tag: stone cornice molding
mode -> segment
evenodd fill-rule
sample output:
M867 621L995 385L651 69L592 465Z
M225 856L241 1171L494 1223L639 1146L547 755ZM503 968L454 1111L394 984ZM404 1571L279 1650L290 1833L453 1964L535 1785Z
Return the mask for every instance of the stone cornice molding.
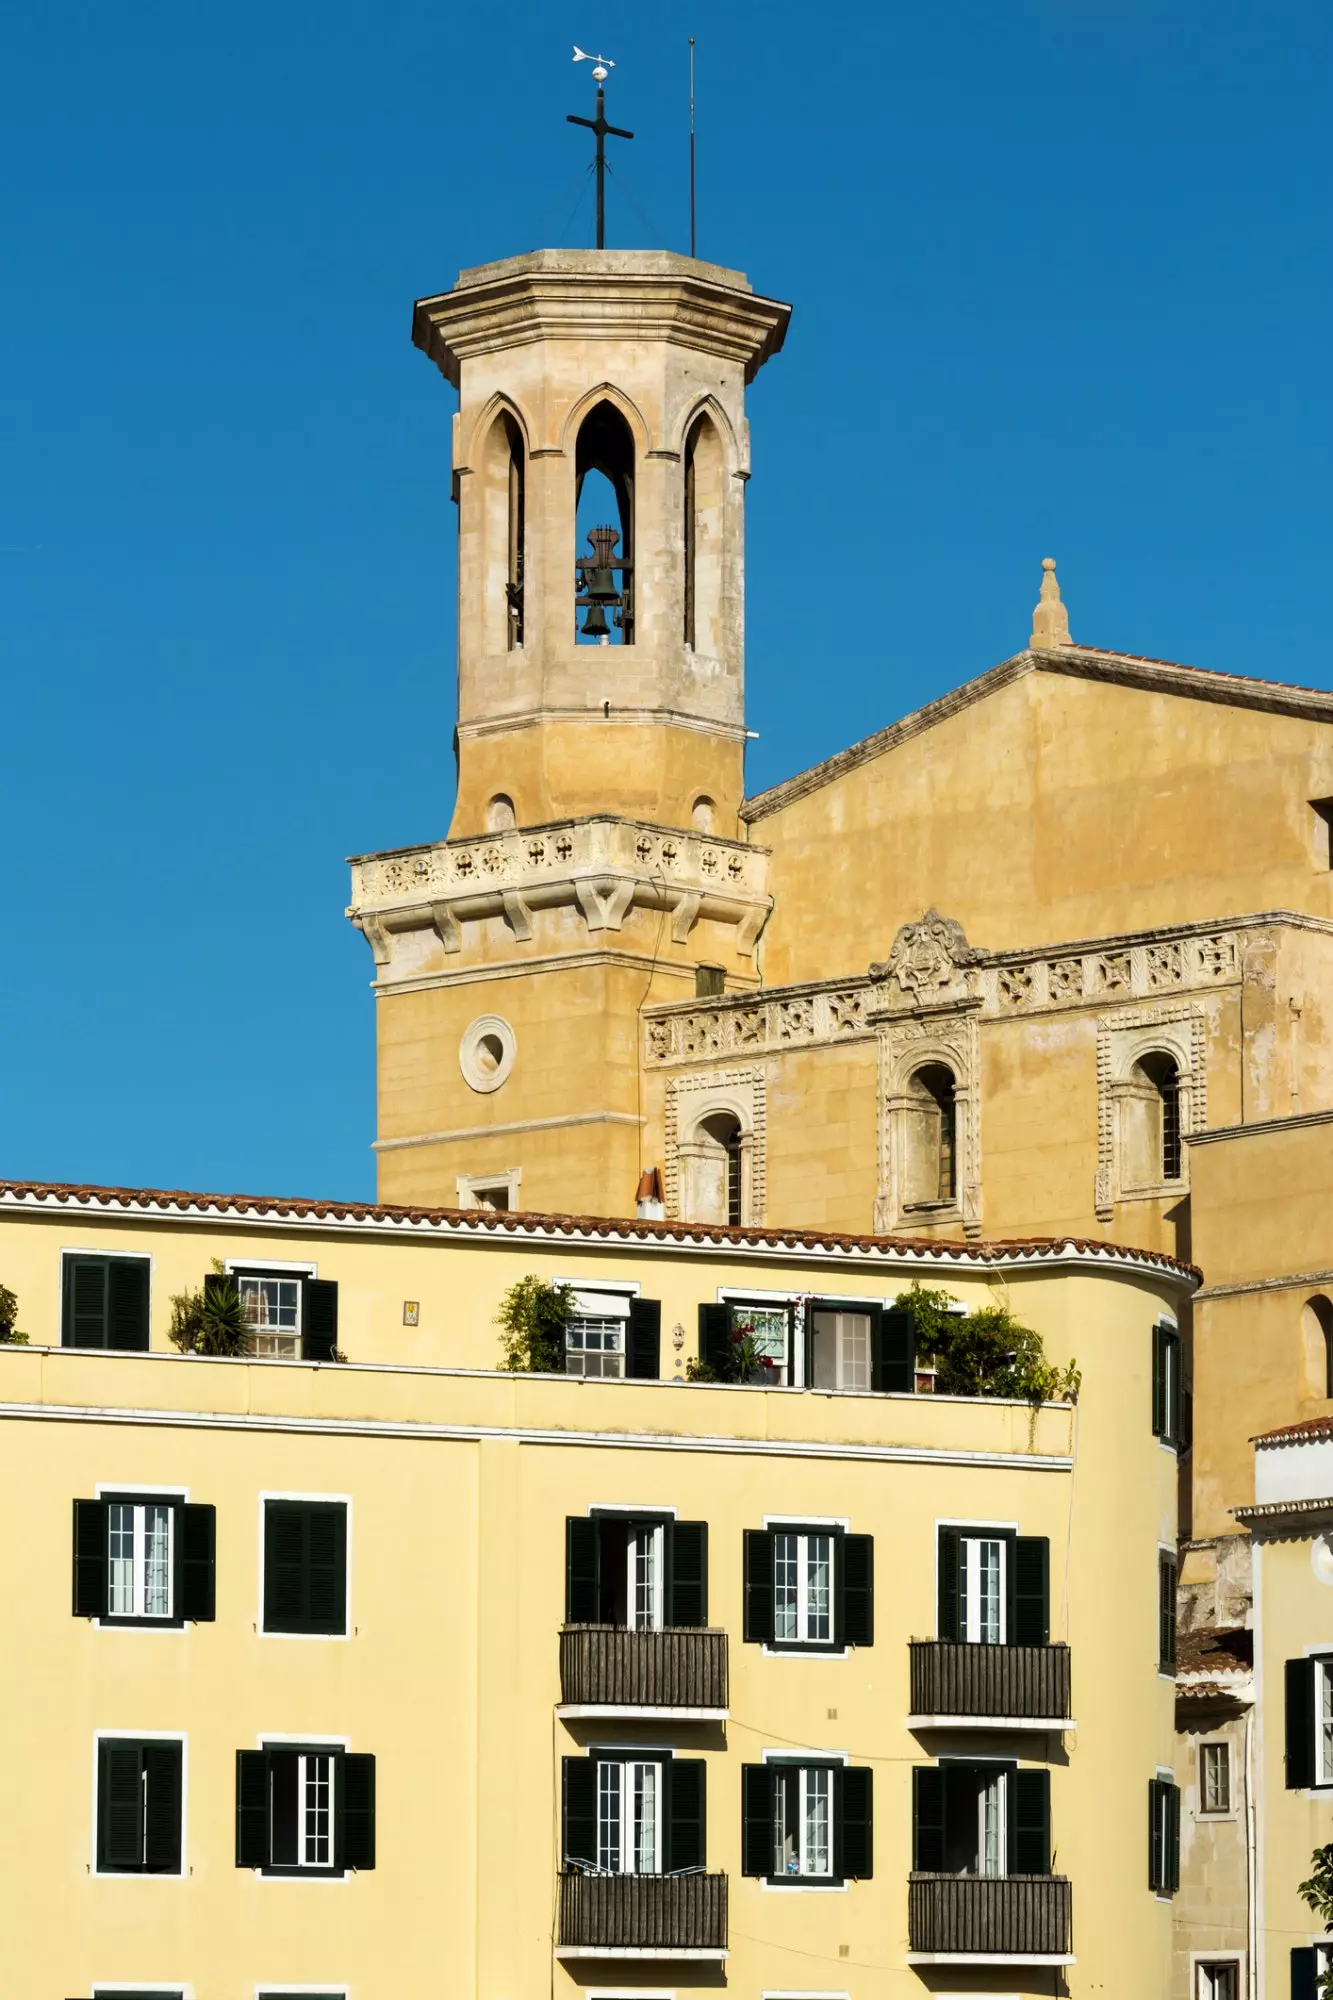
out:
M747 383L782 345L791 310L788 304L755 294L742 274L668 252L539 251L462 272L453 291L417 301L413 317L413 341L457 388L463 362L474 356L544 340L660 341L742 363Z
M590 935L618 932L633 905L670 913L672 942L681 946L701 917L735 926L737 954L749 957L774 903L766 888L769 850L749 843L608 816L597 816L352 858L352 900L345 915L370 941L378 968L391 966L394 936L433 927L447 955L462 951L464 925L502 915L517 941L530 941L532 912L557 907L577 908Z
M1068 646L1051 653L1025 650L828 759L760 793L743 804L740 817L749 824L781 810L1032 673L1043 672L1113 684L1141 691L1215 703L1333 724L1333 693L1085 647Z
M1333 934L1333 921L1278 911L1037 947L984 951L963 945L948 960L902 952L858 977L769 988L763 993L661 1003L644 1010L646 1061L655 1066L782 1051L794 1045L832 1044L871 1036L879 1022L972 1010L984 1021L1060 1011L1099 1010L1121 1002L1152 1006L1197 991L1214 991L1240 982L1246 934L1290 927ZM904 926L899 938L926 927Z

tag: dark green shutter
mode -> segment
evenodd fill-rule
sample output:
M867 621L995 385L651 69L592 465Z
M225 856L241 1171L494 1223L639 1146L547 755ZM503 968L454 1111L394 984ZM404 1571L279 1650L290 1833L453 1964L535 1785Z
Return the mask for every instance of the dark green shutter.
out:
M721 1381L733 1380L734 1375L734 1356L731 1338L731 1308L725 1304L701 1304L699 1308L699 1352L701 1360L710 1367Z
M1168 1443L1178 1447L1181 1443L1182 1421L1181 1342L1176 1332L1159 1324L1153 1330L1153 1378L1152 1389L1153 1433Z
M342 1503L267 1501L265 1508L264 1622L266 1631L335 1634L346 1632L346 1506Z
M107 1614L108 1592L108 1536L106 1503L96 1500L75 1500L73 1511L73 1614L78 1617L101 1617Z
M176 1610L178 1617L186 1621L209 1622L215 1619L215 1506L186 1503L179 1508L177 1522L177 1549Z
M1158 1621L1159 1625L1159 1672L1174 1674L1176 1665L1176 1591L1177 1565L1174 1556L1159 1553Z
M1152 1430L1154 1435L1160 1438L1166 1436L1168 1427L1166 1399L1166 1373L1164 1355L1164 1329L1159 1325L1154 1325L1152 1336Z
M338 1285L333 1281L306 1279L304 1283L302 1352L304 1361L313 1362L334 1361L337 1346L338 1326Z
M143 1867L143 1771L140 1744L135 1740L104 1738L99 1742L98 1869L140 1871Z
M1157 1893L1174 1894L1179 1886L1179 1789L1171 1780L1153 1779L1149 1786L1150 1835L1149 1840L1149 1887Z
M870 1766L846 1766L835 1773L835 1793L837 1801L837 1843L841 1854L835 1857L836 1872L846 1879L867 1880L873 1876L873 1803L872 1770Z
M667 1524L668 1569L667 1584L666 1623L671 1627L702 1628L708 1623L707 1559L708 1533L707 1522L677 1522Z
M1318 1972L1316 1951L1313 1946L1292 1948L1290 1958L1290 2000L1318 2000L1317 1976Z
M267 1501L265 1505L264 1594L264 1625L266 1631L300 1631L305 1629L306 1595L304 1585L304 1510L299 1502Z
M939 1530L938 1549L938 1601L937 1638L941 1641L957 1641L962 1637L963 1625L960 1591L961 1584L960 1535L957 1529L942 1526Z
M748 1531L743 1536L744 1573L743 1640L747 1643L771 1643L774 1636L774 1536L767 1530Z
M63 1284L62 1344L67 1346L100 1348L107 1346L107 1260L71 1255L64 1259Z
M372 1754L346 1753L340 1761L341 1801L341 1865L347 1869L372 1870L375 1866L375 1758Z
M661 1305L659 1301L634 1298L631 1302L626 1337L626 1375L631 1378L657 1380L660 1375L660 1347Z
M181 1859L182 1748L179 1743L146 1742L142 1747L145 1800L144 1840L144 1867L149 1872L180 1873Z
M915 1322L912 1315L905 1311L890 1309L880 1313L878 1329L878 1364L872 1379L875 1388L879 1391L909 1393L915 1390ZM877 1333L872 1321L872 1341Z
M600 1541L599 1524L589 1517L567 1517L566 1528L566 1624L595 1624L599 1622L600 1600L599 1575L599 1555Z
M670 1873L704 1868L706 1855L706 1766L704 1760L672 1758L661 1767L667 1796L667 1865Z
M847 1534L838 1542L835 1564L840 1554L842 1575L841 1594L842 1612L840 1642L845 1645L870 1646L874 1638L874 1544L872 1535Z
M1166 1807L1166 1873L1165 1886L1167 1893L1174 1894L1179 1890L1180 1880L1180 1788L1172 1782L1165 1785Z
M307 1631L329 1634L345 1634L347 1622L346 1534L347 1507L340 1503L306 1503L303 1509L305 1517L307 1580Z
M1316 1663L1308 1658L1285 1662L1285 1785L1287 1789L1306 1789L1315 1783L1315 1703Z
M597 1832L596 1817L597 1797L596 1762L592 1757L567 1757L563 1759L563 1791L562 1806L564 1863L566 1868L576 1864L595 1870L597 1863Z
M107 1346L112 1349L132 1351L147 1351L149 1347L149 1259L134 1257L109 1259L107 1273Z
M1012 1581L1011 1612L1009 1631L1010 1644L1043 1646L1049 1643L1049 1543L1046 1538L1018 1536L1011 1545Z
M236 1759L236 1866L246 1868L266 1868L270 1859L268 1758L264 1751L238 1751Z
M943 1871L945 1860L945 1771L939 1766L914 1766L913 1771L913 1869L920 1872L938 1873Z
M1010 1874L1031 1875L1047 1875L1050 1867L1050 1835L1049 1772L1041 1769L1018 1769L1010 1773L1009 1853L1008 1866Z
M764 1764L742 1766L742 1873L747 1876L767 1877L773 1874L775 1865L773 1821L774 1784L772 1767Z

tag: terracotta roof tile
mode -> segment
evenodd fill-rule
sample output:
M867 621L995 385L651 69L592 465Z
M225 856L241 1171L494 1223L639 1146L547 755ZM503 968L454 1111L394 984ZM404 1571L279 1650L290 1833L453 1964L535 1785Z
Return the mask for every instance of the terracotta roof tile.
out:
M1333 1437L1333 1417L1321 1416L1277 1428L1250 1438L1252 1443L1261 1446L1290 1441Z
M1253 1667L1253 1633L1246 1628L1224 1630L1208 1629L1180 1633L1177 1643L1177 1675L1249 1674Z
M1066 1236L964 1241L770 1227L761 1228L583 1215L345 1202L281 1196L260 1196L0 1179L0 1209L55 1206L125 1209L136 1214L244 1215L250 1218L434 1226L462 1234L529 1235L701 1245L900 1254L939 1261L986 1262L1038 1261L1068 1252L1170 1272L1198 1284L1203 1276L1197 1267L1160 1252L1137 1249L1102 1240Z

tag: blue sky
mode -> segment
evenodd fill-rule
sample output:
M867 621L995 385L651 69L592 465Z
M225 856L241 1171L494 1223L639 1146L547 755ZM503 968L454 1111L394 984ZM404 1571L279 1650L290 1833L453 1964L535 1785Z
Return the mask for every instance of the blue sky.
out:
M564 122L592 93L572 42L615 56L610 115L640 135L616 152L609 240L686 249L686 36L697 35L701 251L796 306L786 348L752 391L748 669L752 790L804 766L1005 657L1025 641L1043 554L1056 554L1076 639L1230 670L1333 686L1327 631L1333 289L1328 185L1333 13L1311 0L944 0L913 6L653 5L606 18L538 3L467 9L407 0L236 0L226 9L71 3L10 11L0 46L0 257L7 277L0 396L0 629L7 912L0 1008L0 1175L362 1197L373 1193L373 1030L369 952L344 923L346 853L442 836L452 791L454 520L448 493L451 395L408 338L412 298L447 287L459 267L536 246L592 240L584 134Z

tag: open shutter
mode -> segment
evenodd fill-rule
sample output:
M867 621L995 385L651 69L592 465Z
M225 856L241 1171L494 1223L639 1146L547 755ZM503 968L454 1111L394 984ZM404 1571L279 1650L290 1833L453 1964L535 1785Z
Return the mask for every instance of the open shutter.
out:
M938 1599L937 1638L941 1641L957 1641L962 1637L963 1626L960 1598L961 1567L959 1557L959 1531L943 1526L939 1529L938 1550Z
M1168 1879L1167 1846L1167 1830L1168 1814L1165 1797L1169 1788L1168 1781L1154 1778L1149 1785L1149 1888L1158 1893L1165 1891Z
M102 1739L99 1745L99 1869L139 1871L143 1865L143 1794L141 1744L132 1740Z
M1017 1645L1043 1646L1049 1643L1049 1543L1046 1538L1018 1536L1012 1544L1011 1553L1012 1598L1009 1631L1010 1642Z
M215 1506L186 1503L179 1509L177 1543L178 1562L176 1607L179 1616L186 1621L207 1622L215 1619Z
M107 1346L114 1349L146 1352L149 1347L149 1280L150 1264L148 1258L129 1257L109 1259L107 1267Z
M841 1593L842 1612L840 1640L843 1645L870 1646L874 1637L874 1544L872 1535L849 1534L842 1537L839 1547L842 1574Z
M945 1771L939 1766L914 1766L913 1771L913 1867L915 1871L937 1873L943 1871L945 1858Z
M742 1765L742 1873L747 1876L767 1877L774 1872L775 1858L773 1823L774 1772L771 1766L760 1764Z
M868 1880L873 1875L872 1770L870 1766L846 1766L835 1775L838 1810L837 1834L841 1858L835 1857L836 1872L847 1879Z
M878 1314L878 1326L872 1320L872 1342L877 1334L877 1365L872 1379L875 1389L886 1392L912 1393L915 1388L915 1323L911 1314L903 1310L889 1309Z
M148 1742L141 1746L145 1796L144 1817L144 1866L149 1872L180 1873L181 1863L182 1747L177 1743Z
M734 1372L734 1363L731 1339L731 1310L727 1304L701 1304L699 1308L699 1352L701 1360L711 1368L721 1381L731 1380Z
M370 1871L375 1865L375 1758L372 1754L346 1753L341 1760L341 1851L343 1868Z
M304 1507L297 1502L267 1501L265 1507L264 1585L264 1624L267 1631L305 1630L306 1596L304 1585Z
M563 1859L566 1869L576 1865L592 1870L597 1866L596 1785L596 1761L590 1757L564 1757L563 1761Z
M104 1347L107 1343L106 1312L107 1260L67 1255L63 1268L63 1292L62 1345L77 1347Z
M338 1326L338 1287L336 1282L306 1278L304 1285L304 1322L302 1346L303 1359L309 1362L334 1361L337 1346Z
M1050 1867L1049 1772L1042 1769L1018 1769L1009 1774L1009 1847L1008 1866L1010 1874L1031 1875L1047 1875Z
M1176 1605L1177 1565L1174 1556L1159 1553L1159 1672L1174 1674L1176 1666Z
M772 1532L746 1530L744 1534L744 1587L743 1640L748 1643L771 1643L774 1636L774 1538Z
M1164 1346L1165 1330L1159 1324L1153 1328L1152 1345L1152 1434L1160 1438L1166 1436L1168 1427L1167 1412L1167 1371Z
M238 1867L263 1868L268 1866L270 1857L268 1798L268 1758L264 1751L238 1751L236 1761L236 1863Z
M672 1758L662 1767L668 1802L667 1859L669 1872L676 1873L704 1868L706 1852L706 1768L704 1760Z
M73 1614L77 1617L101 1617L107 1614L108 1568L108 1552L106 1504L96 1500L75 1500L73 1516Z
M1164 1886L1168 1894L1175 1894L1180 1888L1180 1789L1175 1783L1167 1783L1164 1787L1166 1807L1165 1852L1166 1869Z
M1316 1951L1313 1946L1292 1948L1290 1956L1290 2000L1318 2000L1317 1976L1318 1972Z
M626 1373L629 1378L657 1380L660 1376L661 1301L631 1298L626 1339Z
M347 1623L346 1537L347 1511L343 1503L315 1503L304 1506L307 1601L307 1630L318 1633L345 1634Z
M701 1628L708 1624L707 1566L707 1522L676 1522L667 1526L669 1557L667 1585L666 1621L672 1627Z
M1299 1659L1285 1662L1285 1783L1286 1789L1304 1789L1315 1783L1315 1691L1317 1664L1313 1660Z
M594 1624L599 1622L600 1599L599 1582L599 1523L593 1519L583 1516L566 1518L566 1624Z

